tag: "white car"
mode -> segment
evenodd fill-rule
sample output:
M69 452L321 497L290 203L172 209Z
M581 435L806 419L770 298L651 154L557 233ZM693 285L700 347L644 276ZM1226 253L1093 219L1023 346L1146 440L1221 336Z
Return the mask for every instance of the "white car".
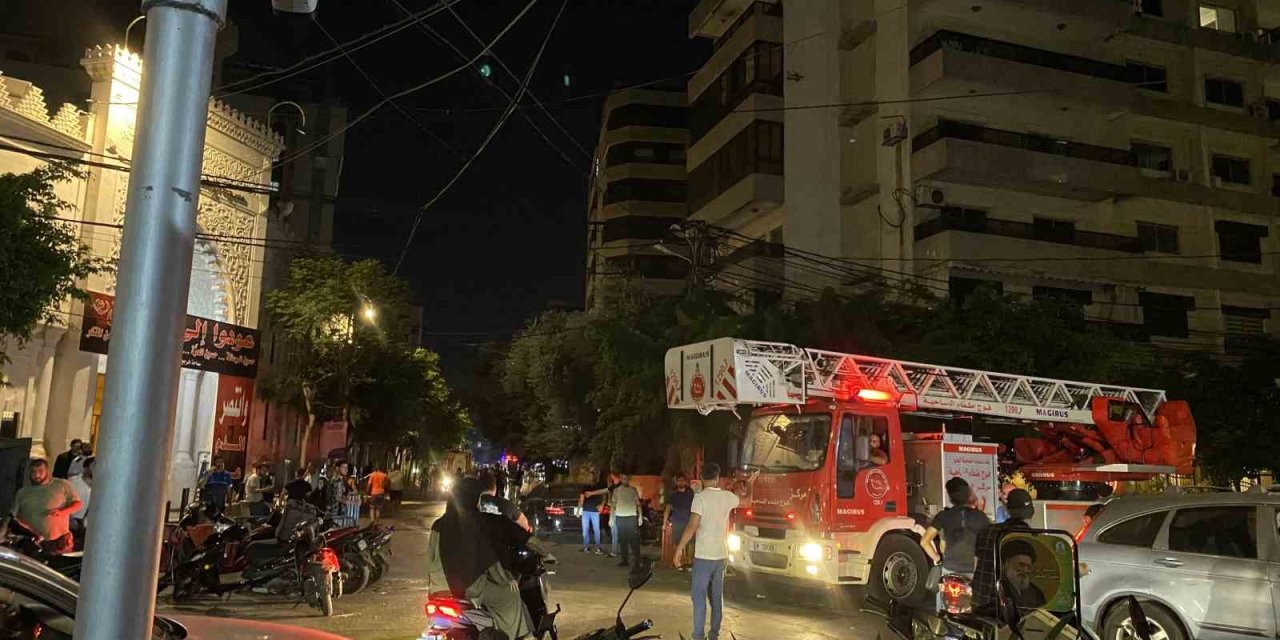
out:
M44 640L71 640L74 629L74 616L78 594L78 584L45 566L11 549L0 547L0 631L15 634L2 637L37 638ZM152 640L333 640L351 640L327 632L262 622L213 617L176 615L172 616L156 616ZM154 590L144 590L138 597L152 597Z

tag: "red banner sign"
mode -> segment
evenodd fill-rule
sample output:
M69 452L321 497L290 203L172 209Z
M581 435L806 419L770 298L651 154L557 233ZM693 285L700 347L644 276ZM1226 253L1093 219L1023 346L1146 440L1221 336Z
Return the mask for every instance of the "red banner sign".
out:
M254 384L253 379L226 375L219 376L216 400L213 447L212 452L213 458L222 458L229 470L244 469L246 461L246 450L249 434L249 416L253 398Z

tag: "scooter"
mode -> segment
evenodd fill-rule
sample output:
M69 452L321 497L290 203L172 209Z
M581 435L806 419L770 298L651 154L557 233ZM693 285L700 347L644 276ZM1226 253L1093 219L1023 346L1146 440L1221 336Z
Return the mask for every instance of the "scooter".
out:
M992 562L994 567L994 594L977 594L983 602L975 601L974 585L968 577L954 575L944 576L939 585L941 608L912 606L897 601L882 602L869 595L862 611L885 617L889 630L904 640L965 640L971 638L1031 640L1071 640L1097 637L1083 622L1079 594L1080 569L1074 537L1066 531L1037 529L1006 529L998 534L992 558L979 558L979 563ZM1134 620L1143 622L1134 625L1138 640L1152 640L1139 601L1131 597L1128 604Z
M430 594L424 608L428 619L428 626L418 640L478 640L481 632L493 628L492 617L482 609L473 606L467 601L453 597L449 592ZM621 613L634 592L645 584L653 575L652 562L642 562L635 565L628 577L629 591L618 611L614 625L580 635L574 640L659 640L661 636L653 635L647 636L641 635L652 628L653 624L648 618L630 627L623 622ZM535 627L534 636L538 638L548 636L553 640L558 640L556 617L562 612L558 605L555 610L544 613ZM522 599L526 592L522 587ZM530 609L531 618L534 612Z
M558 630L555 620L559 607L554 612L548 611L549 588L546 577L554 574L547 569L547 565L556 563L554 557L541 555L524 545L510 551L512 555L507 564L517 577L522 602L534 625L534 637L541 639L548 636L552 640L558 640ZM479 638L480 632L493 626L491 616L485 611L453 596L447 591L429 595L425 608L430 622L422 637L432 639L465 640Z

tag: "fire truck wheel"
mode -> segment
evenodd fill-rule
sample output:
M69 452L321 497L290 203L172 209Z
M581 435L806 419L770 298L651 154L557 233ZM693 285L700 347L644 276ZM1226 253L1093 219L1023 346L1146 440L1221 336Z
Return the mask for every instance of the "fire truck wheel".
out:
M871 594L878 599L886 602L894 601L913 606L926 602L930 592L925 583L929 572L927 558L917 542L907 536L891 534L885 536L879 544L872 564L869 579Z

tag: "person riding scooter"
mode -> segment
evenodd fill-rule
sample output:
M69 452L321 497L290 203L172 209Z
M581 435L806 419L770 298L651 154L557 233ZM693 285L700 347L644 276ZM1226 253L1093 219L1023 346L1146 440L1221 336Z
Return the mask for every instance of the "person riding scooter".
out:
M517 578L503 564L501 556L519 534L529 535L508 520L483 514L479 507L481 488L476 479L461 479L453 488L445 513L433 526L428 545L427 557L429 593L447 590L455 597L469 601L487 611L493 618L494 628L513 640L533 634L533 624L520 596Z

